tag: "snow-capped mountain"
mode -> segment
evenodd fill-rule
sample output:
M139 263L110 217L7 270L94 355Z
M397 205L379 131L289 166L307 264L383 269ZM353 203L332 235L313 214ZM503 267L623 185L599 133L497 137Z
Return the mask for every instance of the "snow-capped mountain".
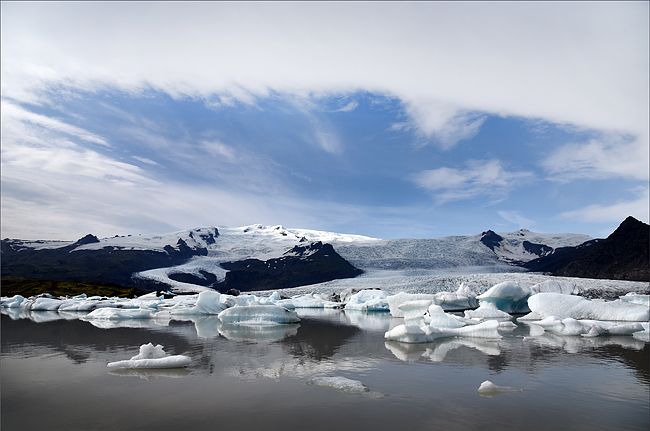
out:
M260 286L279 287L278 283L267 282L266 277L282 281L284 288L291 278L297 283L317 282L357 275L360 269L437 269L467 267L505 267L546 255L558 247L574 246L589 239L586 235L566 234L552 235L535 233L525 230L499 234L489 231L470 236L456 236L434 239L407 239L385 240L365 236L304 229L290 229L279 226L250 225L239 227L207 227L154 236L134 235L99 238L89 235L76 242L56 241L27 241L6 239L2 241L2 274L26 277L75 277L86 280L125 284L132 283L151 286L166 285L178 291L193 291L209 288L226 288L249 289L245 281L256 285L249 288L258 290ZM228 273L236 270L238 275Z

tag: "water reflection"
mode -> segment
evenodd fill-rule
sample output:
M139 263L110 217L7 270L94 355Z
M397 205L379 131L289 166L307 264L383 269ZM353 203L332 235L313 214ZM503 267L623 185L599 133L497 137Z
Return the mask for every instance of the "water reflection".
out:
M108 374L115 376L130 377L137 377L143 380L149 380L153 378L181 378L189 375L190 371L185 368L178 368L174 369L120 369L108 371Z
M631 336L602 336L596 337L566 336L545 332L539 336L525 337L523 341L529 342L548 349L561 349L569 353L575 354L590 350L592 350L606 346L616 346L625 349L639 350L643 349L646 343Z
M274 342L282 340L288 337L295 336L298 332L299 324L269 325L244 325L222 324L218 326L218 333L229 340L243 342Z
M391 341L386 341L385 346L397 359L407 362L413 362L426 358L433 362L442 362L446 360L449 353L457 349L462 348L472 349L488 356L497 356L501 354L498 341L482 339L456 338L442 340L437 340L431 343L413 344L402 343Z

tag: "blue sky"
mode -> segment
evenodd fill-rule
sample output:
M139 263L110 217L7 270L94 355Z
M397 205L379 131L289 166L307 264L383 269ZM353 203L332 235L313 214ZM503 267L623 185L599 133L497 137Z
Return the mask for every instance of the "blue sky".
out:
M104 236L129 233L158 233L205 225L279 224L384 237L432 237L526 228L543 232L573 232L605 237L629 214L648 222L647 33L647 4L572 6L554 6L489 4L484 12L505 22L497 32L473 9L445 4L395 5L262 5L267 11L247 5L116 4L93 7L87 4L2 5L2 237L75 238L89 232ZM64 24L101 15L108 23L85 28L85 38L77 38ZM203 17L223 18L236 12L241 25L214 30ZM476 40L461 40L458 25L476 19ZM145 8L151 18L141 26L128 20L129 8ZM533 23L523 31L515 23L529 15L533 7L544 25ZM388 22L406 35L386 39L379 30ZM371 10L375 17L363 23L370 36L358 34L359 18ZM286 21L287 12L300 19L277 31L264 31ZM338 10L346 19L334 21L340 33L331 35L328 24ZM457 38L441 44L438 31ZM186 33L192 29L205 39L200 43ZM313 40L295 37L308 28ZM566 22L555 22L558 11L567 15ZM409 28L420 25L423 31L409 36ZM430 30L432 21L439 21L441 29ZM551 48L540 64L538 54ZM468 70L474 61L482 66Z

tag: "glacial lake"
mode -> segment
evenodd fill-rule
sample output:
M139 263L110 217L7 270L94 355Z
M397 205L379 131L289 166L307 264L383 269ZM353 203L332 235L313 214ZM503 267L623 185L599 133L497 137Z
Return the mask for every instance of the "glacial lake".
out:
M504 331L502 340L450 339L419 345L385 343L382 333L400 321L385 314L346 313L339 311L301 310L302 323L256 330L244 327L223 327L214 316L188 321L126 321L105 329L83 321L62 319L57 313L1 316L1 425L3 431L26 430L320 430L363 429L374 430L646 430L650 428L650 345L630 336L589 338L546 335L531 337L528 325L520 324L513 331ZM141 343L162 344L169 354L184 354L192 357L192 366L185 370L109 372L106 363L135 356ZM313 377L338 375L363 382L369 392L351 393L312 384ZM485 379L514 390L487 398L476 390Z

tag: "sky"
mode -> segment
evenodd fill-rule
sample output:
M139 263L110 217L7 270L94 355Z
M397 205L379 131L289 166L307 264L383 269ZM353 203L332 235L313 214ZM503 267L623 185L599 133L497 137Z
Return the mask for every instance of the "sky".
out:
M488 229L504 232L525 228L535 231L585 233L597 238L609 235L627 215L649 222L649 41L648 2L287 3L80 3L1 3L1 236L30 239L74 239L86 235L156 234L202 226L237 226L257 223L361 234L383 238L428 237L477 234Z

